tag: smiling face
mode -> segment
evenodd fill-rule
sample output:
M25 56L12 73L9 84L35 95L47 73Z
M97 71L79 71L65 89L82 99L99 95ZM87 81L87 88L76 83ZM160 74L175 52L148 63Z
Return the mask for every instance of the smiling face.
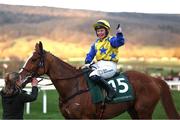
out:
M100 39L104 39L106 36L106 29L105 28L101 28L96 30L97 35L99 38Z

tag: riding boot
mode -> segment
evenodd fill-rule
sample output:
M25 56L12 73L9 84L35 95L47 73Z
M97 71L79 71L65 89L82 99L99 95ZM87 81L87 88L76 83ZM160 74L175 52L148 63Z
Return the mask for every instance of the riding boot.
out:
M97 84L104 89L105 89L105 90L107 93L106 101L111 101L115 96L116 92L113 88L113 87L109 85L106 81L99 76L95 75L89 78L92 80Z

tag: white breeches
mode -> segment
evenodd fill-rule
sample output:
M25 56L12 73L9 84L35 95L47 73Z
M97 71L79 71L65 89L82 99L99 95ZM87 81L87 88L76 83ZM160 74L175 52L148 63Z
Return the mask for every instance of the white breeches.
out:
M112 61L107 61L101 60L96 63L92 65L93 72L90 73L89 77L93 76L94 75L100 76L101 77L105 79L109 78L113 76L114 76L117 71L117 63L116 63Z

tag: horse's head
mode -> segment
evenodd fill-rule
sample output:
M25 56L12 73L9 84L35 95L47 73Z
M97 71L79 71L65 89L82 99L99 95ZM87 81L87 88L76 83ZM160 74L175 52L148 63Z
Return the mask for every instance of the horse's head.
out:
M29 76L33 77L37 77L46 73L47 71L45 63L46 63L45 60L46 51L43 50L43 46L41 42L37 43L36 42L35 49L35 50L32 55L28 58L23 67L19 72L22 78L22 80L26 78L25 77Z

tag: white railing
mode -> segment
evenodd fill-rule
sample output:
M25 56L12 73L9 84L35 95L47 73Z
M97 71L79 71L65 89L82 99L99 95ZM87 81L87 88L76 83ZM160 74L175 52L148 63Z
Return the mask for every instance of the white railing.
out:
M169 86L171 90L176 90L180 91L180 80L176 80L178 81L166 81L166 82Z
M43 100L43 106L42 111L45 115L47 112L47 93L45 93L49 90L55 90L55 89L54 85L50 85L46 86L47 84L51 84L52 83L51 80L47 79L43 79L39 84L38 86L40 91L44 92L43 93L43 98L42 102ZM180 91L180 80L176 80L174 81L167 81L165 82L169 85L170 89L175 90L176 90ZM31 83L27 84L26 88L23 89L30 93L31 91L31 84L29 84ZM29 114L30 114L30 103L26 103L26 113ZM4 79L0 79L0 87L1 89L4 85ZM39 77L38 79L40 79Z

